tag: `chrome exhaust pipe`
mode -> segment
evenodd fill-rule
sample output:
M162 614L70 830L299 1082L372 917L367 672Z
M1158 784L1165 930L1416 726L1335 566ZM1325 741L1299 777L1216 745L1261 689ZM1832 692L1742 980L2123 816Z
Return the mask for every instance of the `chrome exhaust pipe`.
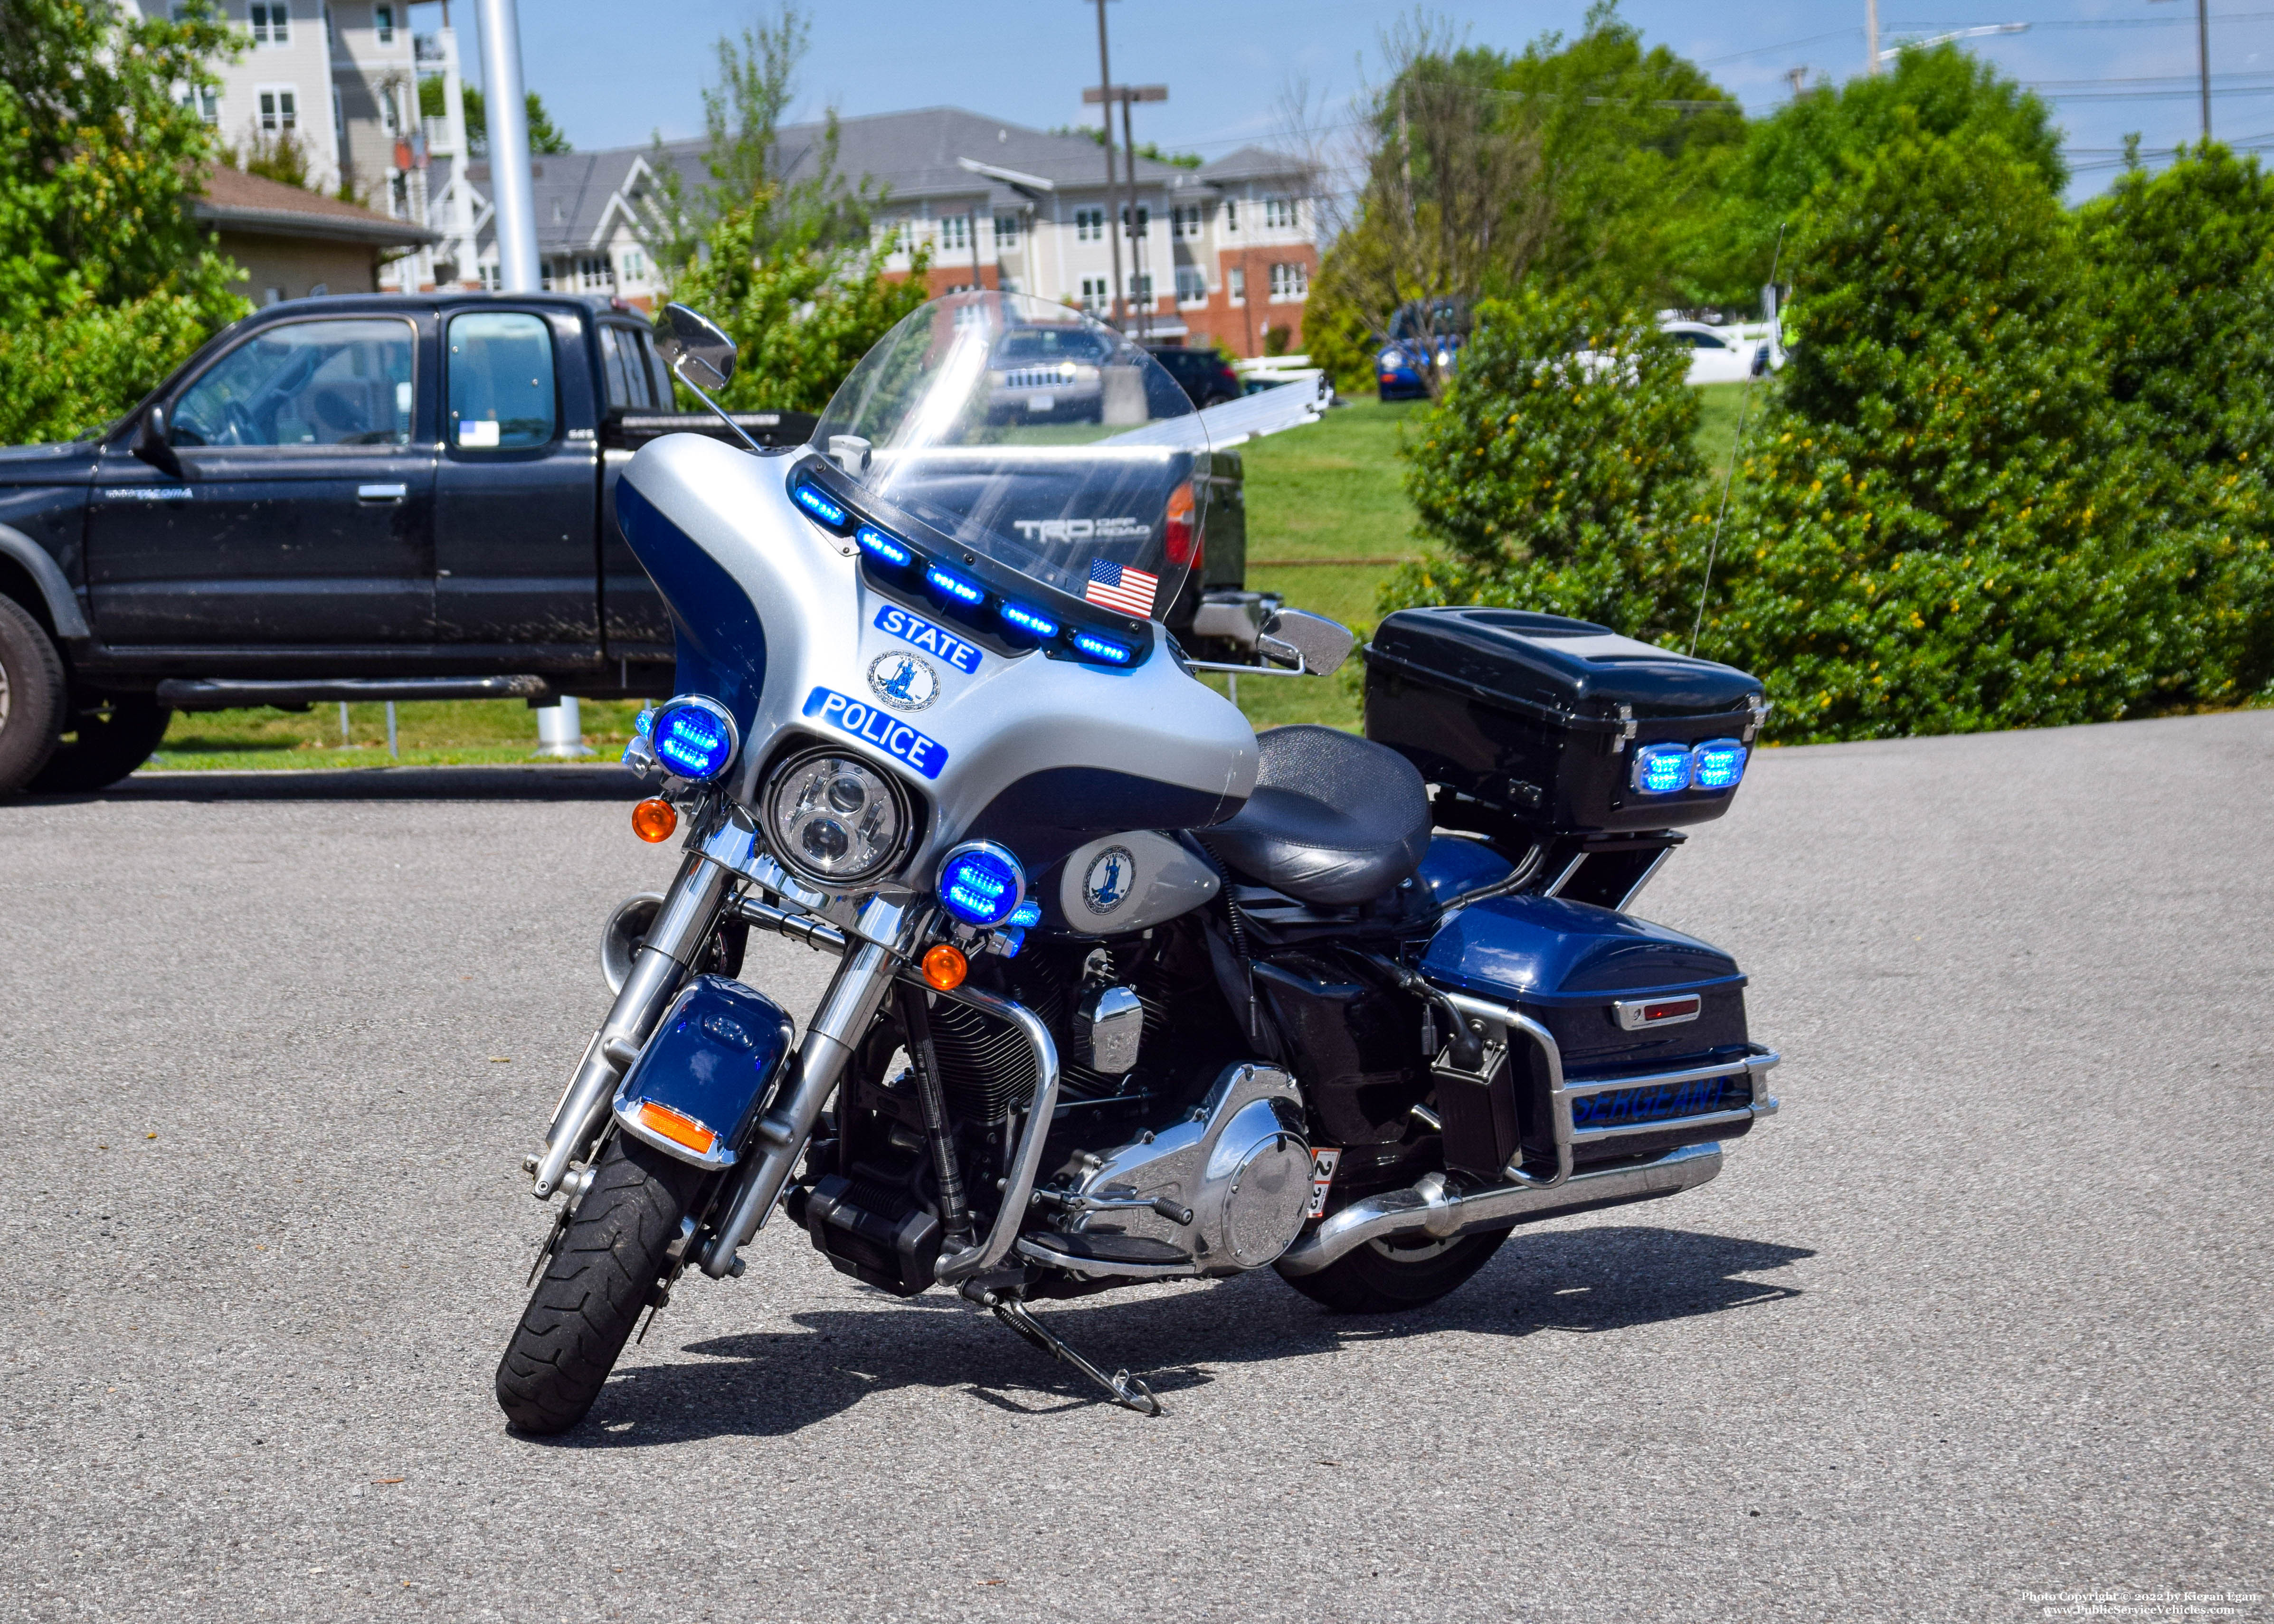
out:
M1724 1157L1719 1143L1680 1147L1644 1164L1577 1173L1555 1186L1501 1185L1465 1194L1455 1192L1441 1173L1427 1174L1412 1187L1370 1197L1334 1214L1295 1243L1278 1260L1277 1268L1286 1275L1314 1274L1369 1241L1409 1235L1442 1239L1598 1207L1665 1197L1702 1185L1718 1175Z

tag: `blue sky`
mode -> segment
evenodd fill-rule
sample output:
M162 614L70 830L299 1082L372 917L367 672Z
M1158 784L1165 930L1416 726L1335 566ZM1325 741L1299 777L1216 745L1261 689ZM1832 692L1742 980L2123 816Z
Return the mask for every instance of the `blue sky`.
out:
M1039 128L1081 121L1081 89L1097 77L1095 7L1085 0L995 0L961 9L907 0L838 0L809 6L814 22L798 112L858 115L949 103ZM1306 79L1314 99L1343 109L1377 64L1376 36L1397 10L1380 0L1117 0L1108 6L1116 79L1170 86L1168 103L1139 109L1138 139L1213 157L1278 134L1284 86ZM2194 138L2199 124L2193 0L1881 0L1883 43L1904 34L2026 20L2029 32L1972 41L1972 49L2052 99L2078 173L2074 197L2105 186L2126 132L2138 132L2150 154ZM641 144L658 128L668 138L700 132L699 88L712 73L712 41L766 13L750 0L680 0L654 11L607 0L521 0L524 72L573 142L583 148ZM1771 0L1743 7L1630 0L1622 12L1646 38L1692 58L1758 114L1789 97L1789 71L1842 80L1863 70L1863 0ZM2224 139L2274 147L2274 0L2212 0L2213 131ZM1442 13L1476 43L1511 49L1547 31L1577 32L1585 0L1549 4L1447 5ZM478 42L471 4L461 0L453 15L478 80ZM415 5L415 26L431 29L441 7Z

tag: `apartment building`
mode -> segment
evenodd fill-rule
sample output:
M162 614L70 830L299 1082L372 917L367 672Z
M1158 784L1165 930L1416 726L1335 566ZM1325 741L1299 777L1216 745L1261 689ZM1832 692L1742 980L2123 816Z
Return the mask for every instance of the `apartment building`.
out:
M1087 138L1036 131L958 109L940 108L840 120L837 163L842 175L874 181L887 198L876 228L893 246L889 268L909 275L916 250L930 250L929 281L935 294L977 286L1028 293L1111 317L1114 303L1111 229L1123 230L1122 274L1130 332L1156 342L1222 345L1240 357L1264 354L1276 330L1285 349L1300 349L1304 305L1318 264L1317 219L1304 165L1284 155L1250 147L1195 169L1139 159L1133 219L1122 177L1108 192L1103 149ZM651 148L538 157L531 176L540 259L547 288L610 293L648 306L660 289L640 231L640 200L655 181ZM470 216L478 221L471 281L495 286L496 247L487 222L487 166L477 162L463 171ZM776 162L791 183L812 174L826 132L817 124L782 129ZM690 190L705 181L699 141L666 146L659 160L678 168Z

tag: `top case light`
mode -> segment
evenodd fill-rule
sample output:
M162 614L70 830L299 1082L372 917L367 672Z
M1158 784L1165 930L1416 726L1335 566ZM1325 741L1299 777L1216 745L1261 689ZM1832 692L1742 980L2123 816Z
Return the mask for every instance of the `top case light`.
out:
M1632 778L1633 786L1639 793L1654 795L1674 793L1690 787L1694 763L1690 750L1680 745L1662 743L1641 747L1636 753Z
M1743 780L1749 753L1745 746L1735 739L1707 741L1694 747L1695 768L1692 785L1698 790L1715 791L1732 789Z
M651 733L651 747L662 765L680 777L701 783L715 779L725 772L735 754L737 741L733 720L722 708L701 699L680 698L669 702L657 715Z

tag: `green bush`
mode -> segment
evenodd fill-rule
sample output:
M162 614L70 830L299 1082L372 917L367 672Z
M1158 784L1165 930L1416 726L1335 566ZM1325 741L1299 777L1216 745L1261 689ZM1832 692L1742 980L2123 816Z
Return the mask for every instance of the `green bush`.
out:
M1427 560L1401 568L1383 586L1382 611L1424 604L1490 603L1575 615L1643 635L1661 634L1679 620L1704 552L1703 458L1694 442L1700 403L1684 382L1690 352L1642 316L1612 311L1581 297L1532 291L1480 304L1455 380L1401 447L1421 532L1439 549Z
M2151 519L2152 485L2109 404L2107 367L2090 316L2085 267L2044 169L1992 136L1935 137L1912 124L1873 162L1820 192L1793 246L1796 348L1740 477L1743 493L1699 652L1758 672L1779 708L1771 728L1789 741L1847 739L2105 720L2150 707L2184 681L2183 585L2195 542Z

